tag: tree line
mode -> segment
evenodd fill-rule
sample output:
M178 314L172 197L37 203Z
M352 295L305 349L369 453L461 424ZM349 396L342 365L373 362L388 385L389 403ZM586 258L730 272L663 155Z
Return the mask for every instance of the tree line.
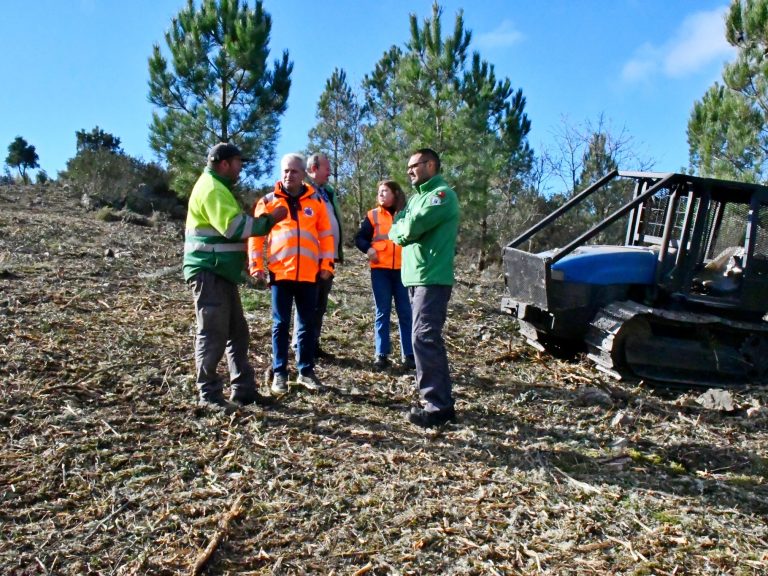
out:
M604 117L577 126L564 121L554 149L535 152L527 141L531 126L522 89L514 87L511 79L497 77L494 67L472 48L472 32L466 28L461 10L450 23L436 1L429 16L420 21L413 13L409 18L409 40L388 48L358 86L350 86L344 68L336 68L327 80L317 105L316 124L309 130L306 151L324 151L332 161L332 179L345 205L346 227L354 227L374 201L375 182L390 177L405 183L404 158L410 150L427 146L441 154L446 175L459 191L462 204L462 247L481 269L499 253L499 245L617 166L643 170L652 167L652 160L640 158L629 133L614 130ZM253 161L244 168L244 186L251 186L272 172L281 117L286 110L293 66L287 51L270 63L268 59L272 19L258 0L252 8L240 0L204 0L198 4L190 2L172 20L163 47L155 43L149 61L149 100L155 107L148 140L163 167L128 158L120 148L119 139L99 129L78 132L77 154L68 164L63 176L93 181L95 170L101 175L94 188L122 172L145 176L185 197L198 174L206 150L217 141L234 141ZM691 172L701 175L764 182L768 150L768 84L766 80L768 0L733 0L724 26L727 40L738 49L738 59L724 67L722 83L717 82L693 105L688 128ZM551 231L549 242L556 246L575 226L583 227L606 217L632 193L619 187L590 202ZM20 137L10 145L6 165L17 168L22 179L39 164L34 148ZM113 171L100 168L105 157L118 165ZM605 232L601 241L620 240L620 233ZM560 193L550 193L553 181Z

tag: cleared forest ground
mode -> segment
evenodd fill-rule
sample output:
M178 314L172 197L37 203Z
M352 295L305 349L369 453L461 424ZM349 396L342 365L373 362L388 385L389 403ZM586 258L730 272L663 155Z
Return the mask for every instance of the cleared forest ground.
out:
M768 574L768 391L753 388L734 393L738 409L729 413L705 409L695 401L699 392L663 394L640 383L614 383L586 365L532 352L517 338L514 320L497 312L504 284L498 270L478 276L462 269L452 300L446 333L457 398L458 422L437 431L423 431L407 423L402 414L416 398L411 374L371 371L373 316L367 267L352 247L336 281L323 343L337 358L319 364L318 374L333 391L316 395L294 388L270 410L248 407L229 417L198 411L192 377L193 308L179 269L183 240L183 223L159 220L148 226L134 219L106 222L79 207L76 193L59 188L0 187L0 527L0 574L489 574ZM251 360L260 373L269 365L269 293L243 289L251 328Z

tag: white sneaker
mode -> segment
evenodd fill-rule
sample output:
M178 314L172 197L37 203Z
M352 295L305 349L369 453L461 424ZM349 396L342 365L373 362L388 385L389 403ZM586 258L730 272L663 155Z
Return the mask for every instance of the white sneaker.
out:
M272 383L270 389L273 394L284 394L288 392L288 379L286 374L282 373L275 373L273 377Z
M299 375L296 380L297 384L304 386L307 389L313 391L323 390L325 388L321 381L317 377L314 373L309 373L311 374Z

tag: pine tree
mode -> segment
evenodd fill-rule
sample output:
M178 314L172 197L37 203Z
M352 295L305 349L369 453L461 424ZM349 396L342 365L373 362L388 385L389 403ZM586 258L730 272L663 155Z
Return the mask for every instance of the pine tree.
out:
M628 201L631 197L632 189L627 182L621 182L613 181L605 186L599 191L588 197L581 205L581 211L576 214L579 219L581 228L580 232L584 232L594 225L603 220ZM604 132L593 132L590 137L581 162L582 169L575 190L579 192L585 189L613 170L618 169L618 164L614 155L611 150L610 135ZM623 244L626 220L622 220L614 223L596 237L592 242L600 244Z
M401 48L393 45L382 57L370 75L366 75L363 81L364 105L365 112L370 116L370 121L365 130L366 149L371 160L370 170L373 181L392 178L403 182L404 178L402 151L408 150L411 145L403 132L401 118L407 98L398 85L397 76L403 54ZM401 152L396 155L394 151Z
M76 132L76 148L78 154L86 151L90 151L94 152L103 150L115 154L122 154L121 139L107 132L97 126L87 133L84 129Z
M253 10L239 0L203 0L198 8L193 0L188 0L187 6L174 18L165 38L170 57L170 64L157 43L149 60L149 101L161 110L153 114L150 139L151 148L166 160L176 175L175 186L182 194L188 194L208 148L216 142L223 141L235 143L251 161L244 166L243 177L257 179L270 171L274 160L280 117L286 111L293 64L289 60L287 51L268 68L271 16L263 10L262 1L257 1Z
M39 157L34 146L29 144L23 137L17 136L14 140L8 147L8 155L5 161L8 166L18 170L19 176L24 183L29 183L29 178L27 174L27 170L39 167Z
M741 180L751 182L765 181L765 152L761 146L761 133L766 120L758 109L751 106L748 99L741 93L733 90L719 83L715 83L705 94L701 101L695 102L688 125L689 158L691 169L702 176Z
M716 82L694 106L688 124L689 160L691 170L704 176L763 182L768 181L768 0L733 0L725 20L725 33L727 41L738 50L736 60L724 66L722 77L723 83Z
M318 122L309 132L309 153L322 152L328 156L332 170L331 181L340 198L351 197L354 201L356 222L360 219L364 204L365 176L366 171L363 162L364 140L363 136L365 112L355 93L347 82L346 73L343 69L336 68L328 80L318 103L316 117Z
M532 153L526 140L531 125L524 111L525 99L520 90L514 91L508 79L498 80L492 67L476 53L470 54L471 32L465 29L462 11L458 12L451 33L443 34L442 10L436 2L432 8L432 15L420 24L415 14L410 16L410 38L403 49L392 47L380 60L373 73L364 79L366 106L372 117L372 126L367 132L371 158L379 158L373 170L383 177L399 177L403 174L407 151L422 147L431 147L441 155L446 176L458 191L463 210L462 245L476 250L479 268L484 266L488 249L496 244L489 221L498 204L502 190L510 191L518 187L520 177L530 168Z

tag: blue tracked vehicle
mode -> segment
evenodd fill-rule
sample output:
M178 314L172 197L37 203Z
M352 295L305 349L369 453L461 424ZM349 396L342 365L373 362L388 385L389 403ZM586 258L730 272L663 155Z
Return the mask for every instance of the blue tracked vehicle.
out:
M764 383L768 377L768 187L671 173L613 171L580 193L503 248L506 293L500 308L516 317L526 342L539 349L585 347L589 358L600 369L617 378L637 378L688 385L737 387L753 383ZM625 201L600 222L562 247L534 253L521 248L533 246L535 236L549 237L563 219L580 211L594 210L595 200L601 193L615 196L624 189ZM622 226L623 242L604 243L609 231Z

